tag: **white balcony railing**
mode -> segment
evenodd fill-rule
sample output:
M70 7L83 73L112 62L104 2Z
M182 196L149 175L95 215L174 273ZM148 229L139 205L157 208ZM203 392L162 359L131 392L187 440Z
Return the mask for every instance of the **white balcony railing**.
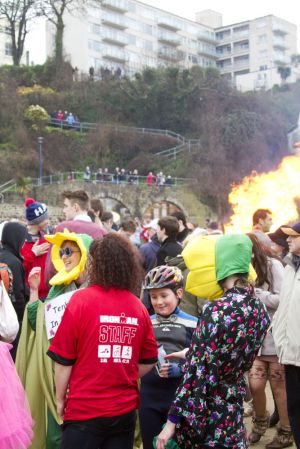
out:
M119 12L125 12L129 10L129 5L127 0L102 0L102 6L115 10Z

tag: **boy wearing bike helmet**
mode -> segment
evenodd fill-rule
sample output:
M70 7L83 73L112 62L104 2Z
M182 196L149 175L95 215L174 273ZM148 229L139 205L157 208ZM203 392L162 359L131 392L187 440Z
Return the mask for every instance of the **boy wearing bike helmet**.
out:
M182 362L176 361L168 362L164 360L164 355L189 347L192 335L197 323L197 318L182 311L179 307L180 300L183 294L183 277L180 268L162 265L154 268L146 275L143 286L144 290L148 290L155 314L151 316L154 333L159 349L159 364L141 379L141 387L140 422L144 449L153 449L153 438L160 432L168 413L169 407L175 395L176 390L182 376Z

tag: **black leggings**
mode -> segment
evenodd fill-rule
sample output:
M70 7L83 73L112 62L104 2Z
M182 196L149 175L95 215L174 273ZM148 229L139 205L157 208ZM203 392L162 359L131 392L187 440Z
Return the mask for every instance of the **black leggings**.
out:
M286 383L287 401L287 406L289 419L297 449L300 449L300 366L286 365L285 366Z
M140 408L139 413L141 431L143 444L143 449L153 449L153 441L154 437L158 435L161 431L163 426L167 420L168 409L161 411L155 409L143 407L144 408Z
M132 449L134 442L134 436L136 417L136 412L134 411L119 416L107 418L98 418L86 421L74 421L64 423L64 428L62 438L61 449Z

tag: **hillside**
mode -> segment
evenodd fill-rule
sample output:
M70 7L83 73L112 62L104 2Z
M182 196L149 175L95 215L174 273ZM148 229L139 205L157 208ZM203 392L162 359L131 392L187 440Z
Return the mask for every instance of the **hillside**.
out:
M271 169L287 154L287 131L296 123L299 111L300 84L278 87L269 92L262 92L242 94L228 86L215 69L202 69L198 67L183 71L173 68L152 70L147 69L133 79L115 79L111 77L100 81L75 81L67 64L62 69L61 75L51 71L51 65L15 68L0 67L0 147L1 161L0 176L1 184L12 177L37 176L39 163L37 144L38 134L43 136L44 173L48 174L71 170L82 170L86 164L94 170L106 167L113 168L117 165L132 169L136 168L144 175L150 170L163 170L179 176L195 176L199 181L198 190L202 200L220 212L226 207L226 198L232 182L238 182L253 170L260 171ZM29 105L41 105L49 114L60 109L71 111L82 121L100 123L97 130L84 134L73 131L59 130L44 126L35 131L24 117L24 112ZM138 135L133 132L116 132L102 126L108 124L152 128L169 129L186 137L201 139L201 148L196 151L183 153L181 160L173 161L153 155L157 152L176 145L175 140L164 137Z

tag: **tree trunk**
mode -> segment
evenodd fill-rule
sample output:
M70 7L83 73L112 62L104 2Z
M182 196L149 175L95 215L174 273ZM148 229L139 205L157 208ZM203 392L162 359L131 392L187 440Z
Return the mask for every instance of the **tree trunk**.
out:
M63 61L63 43L64 27L64 23L62 17L63 16L61 16L57 18L56 28L55 43L55 60L57 65L60 65Z
M15 66L19 66L20 64L20 59L17 45L16 38L16 30L15 23L11 22L13 23L10 23L10 32L12 49L12 53L13 65Z

